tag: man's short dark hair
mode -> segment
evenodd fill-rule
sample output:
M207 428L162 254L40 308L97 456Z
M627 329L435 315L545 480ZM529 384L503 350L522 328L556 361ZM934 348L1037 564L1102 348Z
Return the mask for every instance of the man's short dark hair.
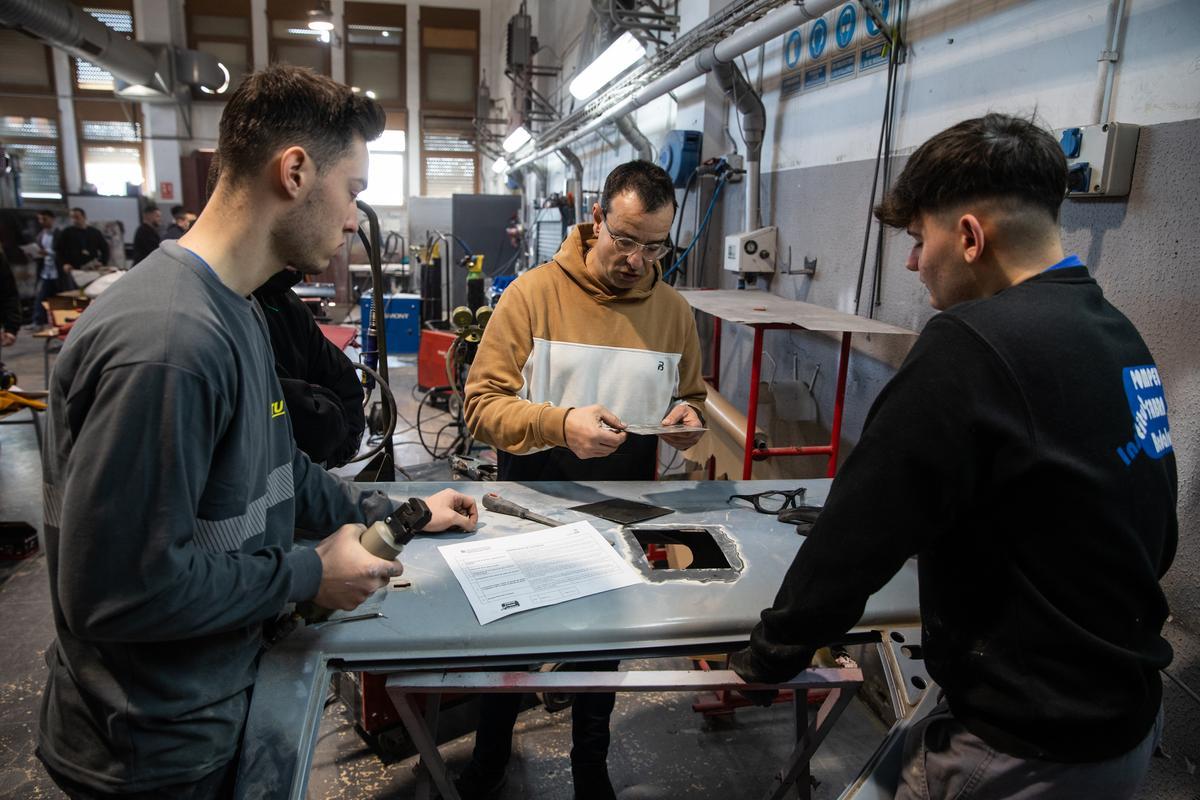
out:
M79 207L71 208L71 211L80 214L83 218L87 219L87 214L84 209Z
M171 207L171 213L173 218L177 219L181 218L185 216L185 208L181 205L176 205Z
M633 191L641 202L646 212L655 212L670 201L672 208L676 208L674 186L669 176L663 168L656 164L643 160L634 160L617 166L606 178L600 201L601 210L606 213L610 210L612 198L618 194L627 191Z
M370 98L353 92L349 87L306 68L277 64L248 75L230 97L220 120L218 146L222 171L237 183L258 173L279 149L295 145L302 147L314 159L318 172L324 171L348 151L355 135L366 141L377 139L384 129L386 116L381 106Z
M35 212L36 216L48 216L52 218L56 217L55 212L49 209L42 209Z
M935 213L972 201L995 199L1044 210L1052 222L1056 222L1067 187L1066 159L1059 144L1050 133L1030 120L1004 114L991 113L982 117L966 120L940 132L924 143L912 154L895 184L875 210L875 215L884 225L905 229L921 213Z

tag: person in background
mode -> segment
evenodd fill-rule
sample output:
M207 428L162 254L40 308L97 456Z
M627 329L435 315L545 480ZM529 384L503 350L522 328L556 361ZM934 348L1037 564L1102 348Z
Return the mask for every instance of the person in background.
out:
M95 266L102 266L108 263L110 254L108 242L98 229L89 225L86 213L82 208L73 208L70 213L71 225L60 232L55 254L58 266L68 273L74 269L85 269Z
M34 240L38 247L36 257L38 264L36 291L32 322L34 328L42 328L49 324L48 313L44 305L46 299L60 291L60 273L55 252L55 244L57 237L54 212L45 209L35 213L39 228Z
M161 223L161 210L155 205L149 204L144 207L142 214L142 223L135 233L133 247L132 261L134 266L158 249L161 239L159 231Z
M324 336L311 312L292 289L303 277L303 273L290 267L277 273L252 293L264 311L273 352L275 369L292 422L293 434L298 448L315 462L331 468L343 465L356 455L365 426L362 385L352 361Z
M188 229L191 224L187 213L182 205L176 205L171 208L172 222L168 227L163 238L174 240L181 238Z

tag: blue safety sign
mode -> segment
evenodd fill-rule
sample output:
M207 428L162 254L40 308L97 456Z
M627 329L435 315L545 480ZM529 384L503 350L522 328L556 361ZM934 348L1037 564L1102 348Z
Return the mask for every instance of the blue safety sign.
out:
M828 80L828 63L823 63L804 70L804 82L803 87L805 91L818 88L824 86Z
M790 69L798 66L803 53L802 36L799 29L795 29L790 32L785 39L783 52L785 65Z
M870 14L866 14L865 25L868 36L873 37L880 35L881 31L880 27L876 24L873 18ZM876 5L885 21L890 22L890 0L876 0Z
M828 36L828 24L823 16L813 22L809 38L808 48L810 59L815 60L820 59L823 55L826 48Z
M859 71L863 72L877 68L886 65L888 60L888 55L886 51L888 43L885 39L863 48L860 54Z
M787 98L800 93L803 89L803 80L804 76L802 72L798 72L783 79L781 83L781 98Z
M853 45L855 33L857 28L857 7L853 4L846 4L840 11L837 18L835 37L838 48L845 49Z
M855 73L856 54L852 52L835 58L830 63L830 80L835 81L841 79L853 77Z

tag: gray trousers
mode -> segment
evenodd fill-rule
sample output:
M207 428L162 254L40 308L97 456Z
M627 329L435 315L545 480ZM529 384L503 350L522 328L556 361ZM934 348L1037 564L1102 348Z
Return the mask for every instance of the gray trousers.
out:
M1053 798L1087 798L1091 800L1128 800L1134 797L1161 737L1163 718L1161 708L1154 725L1143 741L1126 754L1105 761L1086 763L1062 763L1013 757L995 750L970 732L955 718L944 700L928 716L914 724L905 740L901 780L895 796L896 800L1046 800Z

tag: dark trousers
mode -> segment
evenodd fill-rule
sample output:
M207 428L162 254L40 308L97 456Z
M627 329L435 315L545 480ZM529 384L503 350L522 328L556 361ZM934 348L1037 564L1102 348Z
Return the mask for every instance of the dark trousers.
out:
M610 692L600 693L580 693L575 695L572 710L572 741L571 760L573 775L586 776L592 771L605 768L610 743L609 720L615 704L615 694ZM480 714L473 755L476 765L488 774L498 774L504 770L511 756L513 728L522 702L522 696L518 694L483 694L480 699ZM569 663L563 667L569 671L617 671L619 661ZM577 794L584 788L576 784Z
M39 277L37 281L35 303L32 318L32 323L39 326L48 324L49 319L43 304L47 299L60 291L60 278L47 279Z
M498 449L498 481L555 481L654 480L658 439L654 436L629 435L624 443L608 456L590 459L580 459L564 446L527 455L514 455Z
M43 765L49 775L70 800L227 800L233 796L237 773L238 757L196 781L132 793L114 794L103 792L80 784L56 771L43 761Z

